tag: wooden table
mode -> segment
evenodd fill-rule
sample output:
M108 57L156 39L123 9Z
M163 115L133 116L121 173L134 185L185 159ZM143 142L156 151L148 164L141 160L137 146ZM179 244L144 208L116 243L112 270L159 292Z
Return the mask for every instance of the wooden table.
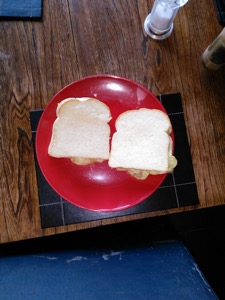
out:
M201 59L203 51L214 39L222 29L218 22L214 1L191 1L180 10L175 20L173 34L167 39L160 42L154 41L147 37L143 29L143 23L153 4L152 0L98 0L56 1L44 0L43 5L43 20L0 20L0 111L1 115L0 134L0 242L4 243L98 226L160 215L221 205L225 204L224 127L225 105L225 82L224 69L214 72L207 69L203 66ZM52 96L69 83L86 76L95 74L113 74L131 79L141 84L156 94L181 92L198 191L200 204L196 206L89 222L55 228L41 229L36 176L29 118L30 110L45 108Z

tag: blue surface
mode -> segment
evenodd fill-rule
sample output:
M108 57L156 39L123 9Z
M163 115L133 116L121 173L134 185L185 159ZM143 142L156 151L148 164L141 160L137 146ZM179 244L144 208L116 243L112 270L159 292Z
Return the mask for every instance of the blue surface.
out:
M207 282L190 254L181 242L165 242L138 248L115 250L99 250L95 249L44 253L21 256L4 257L0 258L0 299L8 300L15 299L19 300L54 299L74 299L78 300L91 299L106 300L117 299L149 299L153 300L168 299L187 299L196 300L217 299L214 293Z
M41 17L42 13L42 0L0 0L0 16L5 17L21 17L34 18Z

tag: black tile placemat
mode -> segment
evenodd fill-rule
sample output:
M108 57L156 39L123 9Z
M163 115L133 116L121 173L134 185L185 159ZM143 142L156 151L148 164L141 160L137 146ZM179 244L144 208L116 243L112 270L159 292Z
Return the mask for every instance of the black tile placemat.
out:
M42 15L42 0L0 0L0 17L4 17L4 18L8 17L13 18L40 18Z
M107 218L141 213L187 206L194 205L199 203L196 186L191 157L186 130L180 94L171 94L158 96L168 113L173 126L175 137L175 155L178 161L178 164L173 173L168 175L165 180L156 192L139 204L128 209L117 212L98 212L86 210L78 207L68 202L58 195L49 185L45 179L40 169L35 156L39 195L39 200L42 228L46 228L50 227L59 226ZM43 110L30 111L31 127L34 145L37 126Z

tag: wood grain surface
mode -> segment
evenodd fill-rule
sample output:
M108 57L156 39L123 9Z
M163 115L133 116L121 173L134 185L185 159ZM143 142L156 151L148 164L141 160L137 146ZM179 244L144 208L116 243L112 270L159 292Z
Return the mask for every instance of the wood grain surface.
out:
M210 71L203 66L201 59L204 50L222 30L218 22L214 1L191 1L178 12L174 24L174 32L168 39L158 42L147 37L143 29L143 23L152 6L153 0L60 0L56 1L44 0L42 20L5 19L0 21L0 158L0 243L15 241L92 227L183 211L221 205L225 204L225 145L224 141L225 91L225 69ZM80 78L95 74L112 74L129 78L143 85L155 94L181 93L200 201L200 205L194 207L129 216L41 230L37 186L29 118L29 110L45 108L54 94L67 84Z

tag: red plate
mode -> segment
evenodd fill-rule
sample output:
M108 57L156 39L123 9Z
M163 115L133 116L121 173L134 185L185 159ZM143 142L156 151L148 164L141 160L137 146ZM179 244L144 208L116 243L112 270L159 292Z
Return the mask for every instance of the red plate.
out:
M138 109L143 107L150 108L155 108L166 112L164 108L156 97L152 93L142 86L130 80L124 78L108 75L98 75L86 77L70 84L57 93L49 103L43 113L38 126L36 138L36 149L38 161L41 169L50 186L60 195L68 201L82 208L97 211L117 211L131 207L141 202L154 192L160 185L167 174L150 176L145 180L137 180L124 171L118 171L109 167L107 161L103 163L97 163L86 166L79 166L72 163L69 159L59 158L53 158L48 155L48 147L52 132L52 127L56 117L56 112L57 104L64 99L70 97L94 97L100 100L109 106L112 116L112 120L110 121L111 135L115 132L114 124L116 119L122 112L132 109Z

